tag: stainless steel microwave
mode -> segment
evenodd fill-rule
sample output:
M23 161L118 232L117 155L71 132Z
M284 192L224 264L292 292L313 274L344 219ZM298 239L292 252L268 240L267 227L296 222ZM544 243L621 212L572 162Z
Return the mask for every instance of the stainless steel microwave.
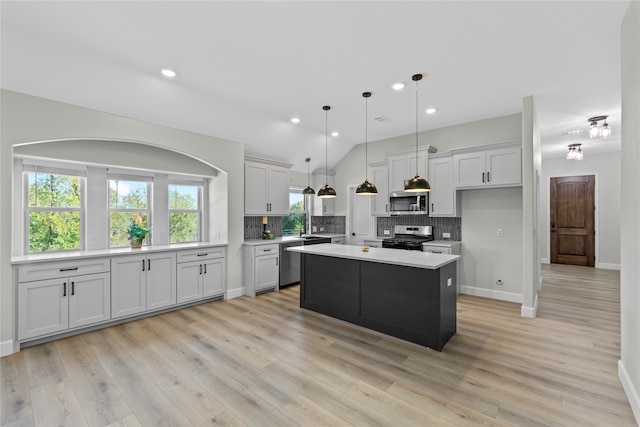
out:
M422 192L418 193L410 192L395 192L390 194L390 215L428 215L428 192Z

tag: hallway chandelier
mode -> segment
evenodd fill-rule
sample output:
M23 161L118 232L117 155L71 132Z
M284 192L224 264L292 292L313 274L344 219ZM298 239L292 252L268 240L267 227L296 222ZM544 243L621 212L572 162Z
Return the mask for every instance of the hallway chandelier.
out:
M596 138L600 137L607 138L611 135L611 129L607 121L608 116L595 116L588 119L589 125L590 123L589 134L590 138ZM604 122L600 125L599 122Z
M581 144L570 144L568 147L568 151L566 157L566 159L579 161L583 160L583 153L581 149Z

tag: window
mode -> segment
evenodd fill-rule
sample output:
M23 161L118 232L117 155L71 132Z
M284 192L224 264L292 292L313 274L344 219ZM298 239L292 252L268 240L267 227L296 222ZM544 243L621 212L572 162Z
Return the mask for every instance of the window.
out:
M283 217L283 236L292 235L298 235L305 232L306 228L306 214L305 197L302 193L302 189L291 188L289 193L290 207L290 213L287 217Z
M150 229L151 223L149 202L151 190L151 183L146 181L138 181L130 179L123 179L116 177L112 177L108 180L109 192L109 225L110 247L120 247L129 245L128 236L128 229L132 223L144 228ZM150 245L150 237L143 242Z
M170 184L168 193L169 203L169 221L170 243L177 243L196 242L201 240L201 197L203 189L203 185L190 185Z
M28 253L34 253L52 251L77 250L82 249L82 224L83 212L82 208L83 178L72 173L49 173L45 170L41 171L36 170L26 172L27 178L27 196L26 221L28 225L26 228L28 236L26 240Z

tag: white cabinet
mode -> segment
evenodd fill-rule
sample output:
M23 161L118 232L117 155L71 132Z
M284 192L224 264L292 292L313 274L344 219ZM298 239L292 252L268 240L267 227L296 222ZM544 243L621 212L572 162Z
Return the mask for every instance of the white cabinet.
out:
M206 298L216 297L223 295L226 287L226 248L204 248L206 249L184 251L178 252L177 259L177 303L179 304Z
M509 144L494 148L460 152L453 155L454 167L454 185L456 189L469 188L494 187L516 186L522 184L521 169L521 148L519 144Z
M369 175L370 179L374 184L378 190L378 193L372 197L372 215L377 216L389 216L389 167L387 162L382 162L369 165Z
M33 264L18 268L18 341L47 335L110 320L110 279L108 258L74 262ZM82 272L102 270L102 273L82 274ZM36 276L39 280L28 281Z
M254 296L259 292L272 289L278 289L279 279L279 244L265 244L263 245L245 245L243 251L245 294L249 296Z
M458 217L459 194L455 189L453 179L454 179L453 160L452 156L448 155L446 156L432 156L429 160L429 175L428 179L431 187L429 194L429 198L430 208L429 215L433 217Z
M276 215L280 216L289 214L289 181L288 170L284 168L259 163L245 162L245 215Z
M388 172L389 192L395 192L404 191L406 181L414 177L416 173L416 149L411 150L404 150L387 154L388 164ZM435 153L435 148L428 146L421 146L417 152L417 166L418 174L425 179L428 175L428 153Z
M317 170L312 173L314 189L316 193L316 195L311 197L313 198L312 211L312 216L334 215L335 209L335 198L320 198L316 196L318 192L327 182L331 187L335 189L335 177L334 179L335 172L329 170L325 175L325 169L322 170Z
M112 282L111 296L112 304L112 318L118 318L170 306L176 304L176 252L159 252L146 255L130 255L112 258L111 268Z

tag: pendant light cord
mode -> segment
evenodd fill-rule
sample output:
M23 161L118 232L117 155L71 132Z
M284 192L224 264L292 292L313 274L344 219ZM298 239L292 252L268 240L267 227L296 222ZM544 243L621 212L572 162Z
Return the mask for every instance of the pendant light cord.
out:
M326 108L325 111L325 186L328 186L328 133L328 108Z
M365 181L369 180L368 179L368 96L365 96Z
M419 175L418 170L418 164L419 166L418 157L418 80L416 80L416 121L415 125L416 129L416 176L418 176Z

